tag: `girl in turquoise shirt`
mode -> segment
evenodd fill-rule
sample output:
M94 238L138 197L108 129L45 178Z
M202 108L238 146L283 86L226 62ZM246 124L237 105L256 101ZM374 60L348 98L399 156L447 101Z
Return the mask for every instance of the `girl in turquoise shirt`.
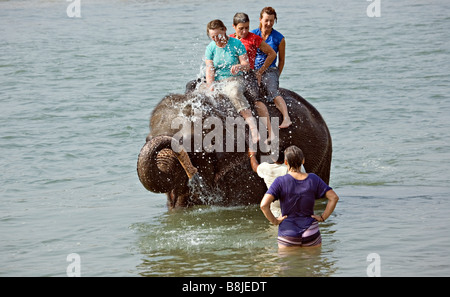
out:
M230 37L226 34L226 28L222 21L218 20L213 20L207 24L207 34L213 40L207 47L205 53L206 75L207 88L213 92L217 86L218 91L229 97L236 110L245 120L249 126L253 143L259 142L259 134L257 129L256 120L252 115L249 104L244 95L244 82L242 72L250 69L247 53L245 47L242 42L234 38ZM220 84L215 83L220 81Z

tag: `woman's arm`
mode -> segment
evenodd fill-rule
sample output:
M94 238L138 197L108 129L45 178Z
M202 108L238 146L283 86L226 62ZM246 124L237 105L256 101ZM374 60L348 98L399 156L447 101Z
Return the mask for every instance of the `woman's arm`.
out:
M258 80L258 84L260 84L262 74L266 71L275 59L277 55L273 48L264 41L262 41L259 47L260 50L266 54L267 54L267 57L263 65L256 73L257 78Z
M335 190L330 190L326 192L325 196L328 200L325 210L321 215L313 215L311 216L317 220L317 221L322 222L326 220L332 213L334 210L339 199L338 195L333 191Z
M265 194L261 202L260 207L262 211L265 216L271 223L275 225L279 225L287 216L281 216L277 218L276 218L270 210L270 204L274 201L275 197L273 195L269 194Z
M256 152L249 151L248 154L248 155L250 159L251 167L254 172L257 172L257 167L258 169L259 164L256 158Z
M239 73L241 71L248 71L250 68L248 56L247 54L242 54L244 55L239 56L239 60L240 64L233 65L231 68L231 74L235 75Z
M285 53L286 43L284 37L280 43L279 48L279 59L278 64L279 74L280 76L282 72L285 64Z
M208 88L209 88L212 90L213 90L213 86L212 85L215 79L215 69L214 65L213 60L205 60L206 68L206 80Z

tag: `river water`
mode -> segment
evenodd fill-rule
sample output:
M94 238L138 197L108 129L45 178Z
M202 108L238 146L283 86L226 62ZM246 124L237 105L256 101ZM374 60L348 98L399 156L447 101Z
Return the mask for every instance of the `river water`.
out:
M165 195L148 192L141 186L136 173L137 156L148 132L148 122L151 110L165 94L183 92L186 82L199 75L205 47L209 42L205 34L207 21L220 17L232 31L231 21L235 12L244 11L250 15L252 28L256 28L261 7L260 1L203 1L196 0L142 1L79 1L81 17L69 17L66 9L72 3L62 0L17 1L0 1L0 234L0 276L65 276L77 270L83 276L367 276L371 271L383 276L450 276L450 270L450 198L450 119L450 3L445 0L380 1L380 17L368 17L367 7L372 3L364 0L277 1L272 4L279 14L276 29L285 35L287 46L286 65L279 85L301 94L319 110L328 124L333 140L333 158L330 184L341 198L333 215L321 226L323 248L285 253L277 252L276 227L270 225L256 205L233 207L205 206L171 212L167 211ZM319 212L325 208L325 200L315 205ZM75 252L79 260L68 257Z

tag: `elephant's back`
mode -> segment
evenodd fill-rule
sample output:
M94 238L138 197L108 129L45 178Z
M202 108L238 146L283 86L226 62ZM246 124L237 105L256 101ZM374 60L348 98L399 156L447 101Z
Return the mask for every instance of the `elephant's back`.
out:
M322 116L318 110L308 101L304 98L298 94L290 90L286 89L280 89L281 92L283 97L286 101L286 103L296 108L295 105L298 105L299 108L303 107L308 111L301 114L307 114L311 117L315 119L319 122L321 122L326 125L326 124Z
M308 172L313 172L320 176L325 182L329 183L330 170L332 154L332 139L327 124L320 113L311 103L295 92L285 89L280 89L282 97L285 99L293 125L287 129L279 129L281 144L279 144L285 148L290 145L295 145L299 147L304 151L306 160L305 167Z

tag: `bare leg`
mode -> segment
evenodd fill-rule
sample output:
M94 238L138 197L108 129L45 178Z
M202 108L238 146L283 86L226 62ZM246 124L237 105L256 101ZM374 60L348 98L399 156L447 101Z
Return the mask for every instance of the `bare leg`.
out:
M252 141L253 143L257 143L259 140L259 135L257 127L256 119L253 117L250 109L245 109L240 112L241 116L242 116L249 126L252 137Z
M283 116L283 121L279 127L280 128L285 128L289 127L292 123L289 116L287 106L284 100L281 96L277 96L276 98L275 96L274 102L277 108L279 109Z
M267 107L264 103L260 101L256 101L255 104L255 108L257 113L259 117L267 119L266 120L266 122L268 133L267 141L272 141L272 131L271 127L270 116Z

